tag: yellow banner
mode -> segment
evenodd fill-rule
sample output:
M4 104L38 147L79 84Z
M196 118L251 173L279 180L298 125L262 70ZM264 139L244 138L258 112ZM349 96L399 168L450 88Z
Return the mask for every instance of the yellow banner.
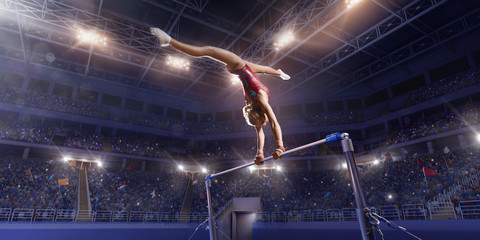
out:
M63 179L58 179L58 184L61 185L69 185L69 179L67 178Z

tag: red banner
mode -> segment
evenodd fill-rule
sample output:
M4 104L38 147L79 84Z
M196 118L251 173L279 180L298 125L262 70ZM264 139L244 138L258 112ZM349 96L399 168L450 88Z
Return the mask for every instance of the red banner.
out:
M438 172L432 169L425 167L423 167L425 177L426 176L434 176L438 174Z

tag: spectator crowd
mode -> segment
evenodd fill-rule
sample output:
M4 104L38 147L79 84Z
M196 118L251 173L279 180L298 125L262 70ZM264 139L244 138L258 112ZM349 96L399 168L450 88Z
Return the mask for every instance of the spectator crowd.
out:
M78 175L75 167L61 161L47 160L25 160L14 157L3 156L0 160L0 208L23 208L46 209L76 209L76 204ZM58 179L68 179L68 185L59 185Z
M387 160L377 165L368 165L358 166L359 175L367 204L373 206L412 204L425 204L449 187L462 184L461 190L453 195L452 202L456 204L461 201L470 200L480 200L479 176L480 172L480 150L476 148L461 148L430 154L413 154L405 159ZM339 209L356 207L350 177L345 169L325 169L309 170L291 168L280 172L274 169L254 170L246 169L221 176L212 180L212 194L215 213L231 203L233 197L260 197L263 212L286 212L321 209ZM88 178L92 211L128 211L151 212L180 212L183 204L191 204L190 212L206 212L207 200L204 183L205 175L200 173L192 174L181 171L168 172L132 170L128 168L111 168L89 167ZM25 160L14 157L5 157L0 160L0 208L75 209L77 196L78 168L60 160ZM189 183L193 186L191 202L184 203ZM461 180L471 175L477 175L476 181L466 184ZM436 174L425 174L423 167L431 168ZM68 185L59 185L58 179L69 179Z
M406 106L410 106L416 104L444 95L478 84L480 80L480 71L473 69L466 72L459 73L455 75L442 79L436 82L433 82L430 86L426 86L419 89L410 94L410 96L406 103Z
M461 179L479 173L479 149L467 148L431 154L416 154L377 165L362 166L358 168L367 203L371 206L426 203L451 186L463 184L461 190L452 196L452 202L457 203L464 200L480 200L479 182L464 184ZM286 171L264 170L253 171L245 170L222 176L214 180L212 184L215 211L229 204L233 197L261 197L263 211L272 212L355 207L350 178L346 170L328 169L316 170L290 169ZM206 195L203 183L204 176L198 173L190 179L184 172L156 172L109 168L91 168L88 173L92 210L179 212L183 204L187 186L193 184L191 211L206 212ZM0 208L75 209L78 176L76 167L57 161L34 160L3 156L0 160ZM185 148L185 141L180 143L158 137L136 136L122 136L106 137L102 134L59 126L53 127L34 122L9 120L2 119L0 123L0 139L41 144L57 144L60 140L62 146L97 151L108 151L138 156L169 158L173 149ZM386 144L391 145L470 126L480 124L480 108L471 102L454 111L441 112L394 131L387 139ZM80 115L99 119L99 106L94 103L31 91L22 91L12 87L0 86L0 101L20 105ZM244 120L192 123L168 118L151 113L134 114L137 125L170 130L177 132L203 135L231 133L247 129ZM201 150L188 148L182 153L202 163L238 159L252 159L256 150L256 143L254 139L238 141L231 139L222 141L207 141L202 143ZM412 105L477 84L480 76L478 71L470 71L439 81L412 93L406 105ZM356 111L340 111L289 117L282 120L282 126L292 126L301 121L308 126L354 123L361 121L361 113ZM314 147L297 152L292 156L313 156L322 154L322 148ZM306 137L302 139L288 139L289 146L299 146L312 141ZM268 141L264 153L272 153L275 146ZM436 172L435 176L426 176L424 166ZM59 185L58 179L69 179L69 185Z
M250 171L246 170L220 176L212 182L212 193L216 209L226 204L234 197L260 197L262 204L262 211L269 212L283 212L334 208L338 209L355 207L355 201L350 177L346 169L315 170L311 171L301 170L277 171L272 169L266 170ZM358 171L368 206L400 205L405 204L424 204L433 199L449 187L461 183L462 179L473 174L480 174L480 153L478 149L470 148L466 149L457 149L447 153L417 154L395 161L386 161L378 165L359 166ZM480 200L480 182L475 183L464 187L462 192L455 195L454 203L465 200ZM194 189L193 210L200 211L205 210L206 202L204 185L200 184ZM434 176L424 175L423 166L430 168L439 173ZM203 176L199 176L197 181L201 181Z

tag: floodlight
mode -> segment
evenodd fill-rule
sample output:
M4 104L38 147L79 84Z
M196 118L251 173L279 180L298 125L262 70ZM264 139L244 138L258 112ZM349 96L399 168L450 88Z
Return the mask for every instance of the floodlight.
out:
M352 8L354 6L360 2L362 0L346 0L345 2L347 6L348 9Z
M291 31L286 31L288 32L284 32L279 35L273 45L277 51L283 48L290 43L296 39Z
M186 59L181 57L175 56L169 56L168 55L166 64L175 68L180 69L189 70L190 64L190 62Z
M79 30L77 33L77 38L82 42L97 44L101 44L106 45L107 41L107 38L104 36L94 31L86 30Z

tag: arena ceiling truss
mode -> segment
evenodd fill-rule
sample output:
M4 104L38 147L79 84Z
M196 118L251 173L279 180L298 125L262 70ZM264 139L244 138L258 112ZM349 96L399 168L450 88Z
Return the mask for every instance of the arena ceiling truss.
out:
M203 32L202 37L187 40L192 44L213 45L233 51L249 61L282 68L292 76L291 81L271 85L272 95L280 96L294 92L325 98L360 83L478 27L480 14L474 3L467 0L457 2L445 0L364 0L358 9L347 9L343 0L301 0L297 1L265 0L247 0L248 8L230 9L224 13L225 3L219 0L184 0L162 1L156 0L126 1L94 0L90 1L72 0L0 0L0 12L5 16L1 22L0 31L19 35L19 44L2 44L1 51L2 55L24 60L26 68L31 64L38 64L95 78L123 83L127 87L151 89L159 92L161 96L175 96L216 105L219 99L233 99L242 93L240 87L234 86L227 80L228 75L221 64L210 60L192 58L190 72L171 71L164 63L168 55L179 54L171 48L159 48L156 38L149 33L149 26L160 27L176 38L189 38L188 33L197 34ZM48 61L44 55L32 51L31 41L41 41L63 49L71 49L81 57L58 57L53 61ZM108 47L77 44L75 36L79 28L96 30L108 36ZM293 44L279 51L271 44L276 35L287 28L293 30L296 40ZM464 7L434 27L427 19L441 16L449 6L460 4ZM101 60L112 61L113 67L102 68L95 63ZM407 34L406 42L392 40L397 34ZM372 11L379 14L363 14L359 11ZM355 19L366 19L356 24ZM115 68L126 68L119 73Z

